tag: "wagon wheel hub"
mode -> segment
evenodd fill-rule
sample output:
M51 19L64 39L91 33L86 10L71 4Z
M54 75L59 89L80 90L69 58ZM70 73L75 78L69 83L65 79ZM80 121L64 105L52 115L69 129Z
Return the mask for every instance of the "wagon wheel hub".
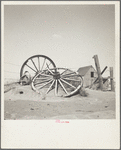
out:
M60 73L58 72L54 72L53 77L53 79L60 79Z

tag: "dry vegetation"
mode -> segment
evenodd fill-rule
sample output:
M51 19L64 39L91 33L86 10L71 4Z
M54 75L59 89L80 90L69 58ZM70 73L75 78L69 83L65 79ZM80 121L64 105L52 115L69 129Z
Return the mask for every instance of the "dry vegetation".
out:
M79 94L84 97L87 97L89 95L83 86L79 91Z

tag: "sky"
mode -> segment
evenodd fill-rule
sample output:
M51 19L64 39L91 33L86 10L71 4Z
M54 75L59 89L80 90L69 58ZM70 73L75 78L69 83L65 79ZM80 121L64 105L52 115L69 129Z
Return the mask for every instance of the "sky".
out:
M4 69L5 77L12 78L19 78L19 74L22 64L31 56L39 54L48 56L54 61L57 67L64 67L69 68L76 71L81 67L92 65L95 69L95 65L93 57L94 55L98 55L101 71L106 67L104 66L113 67L115 71L115 5L106 5L102 4L98 5L84 5L79 5L5 5L4 8ZM109 67L103 76L109 76Z

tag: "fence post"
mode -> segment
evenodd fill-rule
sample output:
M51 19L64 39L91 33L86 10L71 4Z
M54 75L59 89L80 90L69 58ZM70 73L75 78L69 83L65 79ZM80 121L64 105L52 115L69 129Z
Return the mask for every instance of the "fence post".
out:
M115 90L114 87L113 74L113 67L110 67L110 79L111 87L111 91L114 91Z
M99 82L100 89L103 90L103 81L100 68L98 57L97 55L93 55L95 56L93 57L95 62L95 65L97 70Z

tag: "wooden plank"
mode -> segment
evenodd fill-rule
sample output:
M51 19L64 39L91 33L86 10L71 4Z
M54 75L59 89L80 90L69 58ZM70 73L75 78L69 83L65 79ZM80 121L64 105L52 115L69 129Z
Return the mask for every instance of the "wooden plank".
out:
M95 62L95 64L97 71L99 82L100 89L103 90L103 81L101 73L100 66L99 62L98 57L97 55L93 55L95 56L93 57Z
M110 67L110 77L111 87L111 91L115 91L114 87L113 74L113 67Z
M104 73L107 68L107 66L106 66L101 73L101 75ZM98 78L96 78L96 79L92 84L96 83L98 80Z

